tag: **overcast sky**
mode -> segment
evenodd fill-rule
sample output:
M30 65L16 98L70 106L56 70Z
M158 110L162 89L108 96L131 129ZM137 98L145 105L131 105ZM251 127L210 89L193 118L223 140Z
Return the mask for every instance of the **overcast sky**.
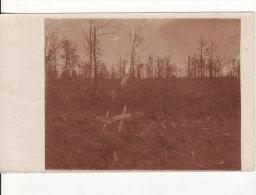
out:
M130 28L134 28L137 24L144 24L144 29L145 47L148 47L142 54L145 61L149 54L162 57L167 56L171 56L172 61L176 62L177 66L184 70L186 59L187 61L188 56L192 56L198 47L198 40L200 36L203 36L206 41L210 41L210 38L218 47L218 53L227 60L238 57L240 53L240 19L114 19L104 30L108 32L118 25L120 29L114 35L102 36L100 39L100 43L103 50L102 60L107 64L108 68L117 63L119 56L125 57L129 48L130 42L129 34L130 32ZM83 30L88 31L89 19L57 19L50 22L59 27L58 34L59 39L62 40L64 37L70 40L81 48L84 39L82 35ZM80 50L78 50L80 56L82 60L86 60L88 57ZM103 23L108 20L100 20L99 23Z

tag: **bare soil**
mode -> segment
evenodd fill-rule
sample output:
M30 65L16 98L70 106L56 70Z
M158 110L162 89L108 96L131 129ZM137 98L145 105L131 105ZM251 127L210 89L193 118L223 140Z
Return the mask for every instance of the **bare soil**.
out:
M101 170L217 170L241 170L241 125L240 80L233 78L216 78L212 79L162 79L128 80L124 87L120 87L120 80L100 80L98 90L91 88L89 80L82 79L75 81L46 81L46 100L45 163L46 169ZM110 117L120 114L126 104L127 112L133 116L125 120L121 132L117 132L119 122L108 124L103 131L103 124L97 117L105 116L108 110Z

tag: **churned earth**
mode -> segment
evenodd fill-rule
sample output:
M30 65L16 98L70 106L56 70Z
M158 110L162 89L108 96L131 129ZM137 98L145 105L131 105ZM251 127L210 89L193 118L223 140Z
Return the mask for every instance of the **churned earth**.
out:
M241 170L241 118L240 85L239 79L233 78L207 78L203 79L155 79L127 80L125 85L120 86L121 80L100 80L96 91L87 80L81 79L73 81L46 81L46 105L45 156L45 163L46 169L99 170ZM121 114L124 106L128 107L126 113L131 114L130 118L125 119L121 131L118 132L119 121L112 121L103 128L103 122L98 117L104 117L109 110L109 119L116 115Z

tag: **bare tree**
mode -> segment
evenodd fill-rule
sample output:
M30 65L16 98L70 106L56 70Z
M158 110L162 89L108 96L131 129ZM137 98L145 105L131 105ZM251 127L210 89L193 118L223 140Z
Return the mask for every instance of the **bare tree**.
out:
M232 65L232 67L231 76L234 77L235 77L236 65L236 59L232 59L232 63L231 61Z
M149 55L148 58L147 66L146 67L147 77L149 78L153 78L153 74L154 70L153 72L154 62L154 57L151 55Z
M122 58L120 54L119 59L118 65L119 69L119 79L123 78L122 77Z
M159 57L157 57L156 60L156 68L157 78L163 78L164 67L163 66L163 59Z
M106 67L106 64L102 61L97 62L99 63L99 78L101 79L109 77L108 76L108 71Z
M170 71L171 77L177 77L177 67L176 63L172 63L170 66Z
M86 52L87 55L88 53L89 59L89 64L88 62L89 68L88 66L89 70L88 69L89 73L89 78L91 82L92 85L92 71L93 71L92 67L93 51L93 42L92 31L93 21L91 18L89 21L89 30L88 28L89 33L87 32L83 29L83 31L82 31L84 39L82 43L83 47Z
M82 71L82 77L87 78L89 78L90 80L91 76L91 71L90 73L91 70L90 63L86 61L86 62L81 63Z
M147 47L143 47L144 40L143 35L143 31L144 25L142 24L138 24L134 29L130 28L130 47L128 53L128 54L130 57L130 76L133 78L135 78L135 63L136 57L140 55L140 53L144 51L146 48Z
M98 80L98 69L97 58L102 54L102 50L100 46L99 37L102 36L106 36L111 34L115 34L119 29L119 26L111 27L111 30L106 30L107 26L113 21L111 20L109 20L103 23L100 23L94 22L93 35L93 50L94 68L95 86L96 90L98 86L97 82Z
M62 76L67 79L69 76L69 68L71 57L70 53L72 46L70 41L66 39L63 39L61 43L61 47L63 48L64 54L63 53L62 58L66 59L65 60L65 63L63 73L62 71Z
M165 56L164 61L166 68L165 67L166 73L166 78L171 78L169 77L173 75L170 75L170 72L172 72L172 64L170 62L170 57L166 57Z
M79 61L79 57L76 53L76 46L72 46L74 47L70 48L70 62L71 74L71 78L77 77L76 76L76 70L75 72L76 66L77 66Z
M136 64L135 68L136 66L137 78L140 79L141 79L142 73L142 69L144 66L144 65L141 61L141 57L139 56L137 56L135 63Z
M215 75L216 77L220 77L220 72L222 68L223 58L222 59L220 55L217 55L214 62Z
M57 57L58 49L60 46L60 44L56 35L58 28L57 28L47 21L45 21L45 57L46 73L46 77L47 79L52 78L57 79Z
M92 64L94 64L94 73L95 87L97 90L98 84L98 61L103 52L102 48L100 44L100 37L106 36L109 35L114 34L119 30L119 26L118 25L114 26L113 25L109 28L113 20L94 20L90 19L89 24L89 33L85 31L83 31L83 32L85 39L83 40L85 40L83 45L89 55L89 64L91 72L90 76L92 79L92 73L93 67L92 69Z
M205 59L204 55L205 55L206 44L207 44L203 37L201 35L198 41L199 45L200 58L199 62L200 60L200 76L201 78L204 77Z
M192 78L196 78L199 76L198 72L199 68L198 64L199 66L199 59L195 53L191 58L190 62L191 66L191 76Z
M237 77L240 77L240 59L237 59L236 64L237 62Z
M215 69L215 61L214 59L216 54L215 54L217 50L217 47L211 39L210 44L210 45L208 49L206 50L208 54L209 58L208 63L209 77L211 78L216 74L215 71L216 67Z
M186 62L187 66L187 77L189 78L193 77L190 75L192 75L191 72L192 74L191 65L191 60L189 55L188 57L188 61Z
M112 65L110 77L112 79L116 79L117 75L117 72L114 65L113 67Z
M121 78L123 78L126 74L126 68L128 61L129 60L123 59L122 61L121 74Z
M61 46L64 52L64 53L62 56L65 62L64 63L64 69L62 72L62 77L66 79L69 78L74 78L76 75L76 73L75 69L78 64L79 60L79 56L76 53L77 50L75 45L71 43L68 39L63 39L61 43Z

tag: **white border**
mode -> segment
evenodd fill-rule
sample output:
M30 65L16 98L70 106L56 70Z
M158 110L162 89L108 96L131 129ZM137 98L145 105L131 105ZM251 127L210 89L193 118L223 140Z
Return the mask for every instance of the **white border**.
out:
M252 13L178 13L134 14L103 14L55 15L0 15L1 34L0 39L1 43L0 48L0 60L2 77L1 84L1 106L2 108L0 117L1 121L0 154L2 158L0 160L1 170L7 172L44 172L44 162L45 156L44 151L45 133L44 116L45 112L44 93L44 54L43 50L44 46L44 18L66 18L101 17L134 18L142 17L147 18L217 18L241 18L242 29L241 34L241 73L242 103L242 170L247 171L254 169L254 84L254 18Z
M2 0L2 12L5 13L83 13L90 12L88 13L111 12L203 12L212 12L216 11L221 12L248 11L255 11L256 2L253 0L186 0L157 0L159 1L151 0L73 0L72 3L68 1L56 0Z

